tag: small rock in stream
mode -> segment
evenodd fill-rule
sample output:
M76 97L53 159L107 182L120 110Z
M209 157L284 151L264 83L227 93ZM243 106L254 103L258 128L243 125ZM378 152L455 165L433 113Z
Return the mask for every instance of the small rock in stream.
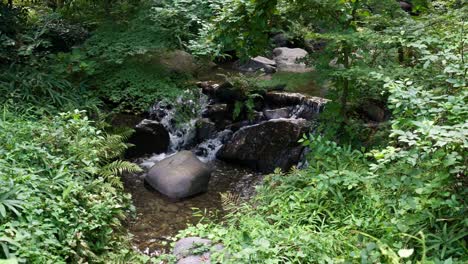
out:
M177 264L195 264L210 263L211 253L222 250L223 246L219 244L215 245L211 247L212 241L210 240L197 237L189 237L187 238L183 238L177 242L176 241L175 247L173 253L178 261ZM195 255L194 251L200 250L200 248L210 247L212 248L207 248L206 251Z

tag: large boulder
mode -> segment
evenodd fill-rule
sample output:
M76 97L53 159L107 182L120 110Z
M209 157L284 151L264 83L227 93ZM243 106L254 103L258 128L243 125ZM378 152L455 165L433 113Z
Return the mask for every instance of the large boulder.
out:
M298 61L304 58L309 54L306 50L298 48L292 48L280 47L273 50L274 55L275 55L274 59L277 65L277 71L280 72L299 72L299 73L312 71L312 69L308 67L304 62L300 62Z
M225 161L234 162L248 166L259 171L268 173L274 171L275 168L280 168L285 171L289 169L299 161L303 148L298 142L304 133L308 132L310 125L305 119L276 119L263 122L259 124L242 128L235 133L230 141L221 148L217 155L218 158Z
M258 57L251 58L246 62L237 61L235 65L238 70L248 72L252 72L263 71L266 73L272 73L276 72L276 62L265 57L260 56L256 56Z
M211 240L199 238L200 237L190 237L186 238L183 238L176 242L173 253L176 258L178 264L197 264L210 263L211 253L222 250L223 246L219 244L212 246ZM205 250L199 250L202 248L208 248Z
M126 156L130 158L135 157L156 153L157 154L166 152L169 146L170 141L170 137L168 132L164 126L160 123L153 120L145 119L135 126L135 131L129 139L129 143L135 145L131 147L126 151Z
M203 163L190 151L182 151L157 163L152 167L145 178L145 181L155 189L161 193L173 199L180 199L192 196L207 191L209 182L211 175L211 170Z
M198 67L194 58L192 55L182 50L174 50L172 51L168 51L157 55L157 62L163 66L167 69L174 72L183 73L194 73L198 68Z

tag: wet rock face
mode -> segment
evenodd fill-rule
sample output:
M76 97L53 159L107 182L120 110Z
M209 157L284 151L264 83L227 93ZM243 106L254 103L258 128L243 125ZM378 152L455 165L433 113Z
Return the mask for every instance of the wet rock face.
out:
M214 104L206 107L206 108L202 113L202 117L207 118L208 118L216 123L219 123L223 121L232 117L232 112L230 108L229 110L228 104Z
M270 120L270 119L289 118L291 114L291 110L290 107L282 107L284 108L270 109L265 109L263 112L264 115L266 119Z
M203 163L190 151L182 151L157 163L152 167L145 178L145 181L155 189L161 193L172 199L181 199L195 195L207 191L209 182L211 175L211 170Z
M156 121L152 120L145 119L138 124L135 128L135 133L130 137L129 142L135 146L128 149L126 153L126 157L136 157L156 153L156 154L167 152L170 141L169 133L168 132L163 125Z
M278 72L306 72L311 71L311 68L308 68L305 63L297 61L304 58L308 55L308 52L303 49L297 48L292 48L280 47L273 50L274 55L275 55L274 59L277 65Z
M310 125L305 119L277 119L263 122L259 124L242 128L234 134L232 139L219 150L217 157L225 161L234 162L245 165L262 172L268 173L273 171L278 167L285 171L288 170L299 161L303 148L298 142L304 133L308 132Z
M216 130L216 125L213 121L212 123L208 118L203 118L199 120L198 120L196 124L196 134L197 140L198 142L202 142L205 140L210 139L216 136L217 128Z
M298 93L281 92L271 91L266 94L265 97L266 103L275 110L275 111L270 114L280 114L285 115L287 111L283 110L277 112L287 106L289 110L291 109L288 117L298 118L302 118L308 120L313 120L322 109L322 107L329 101L323 98L310 96ZM283 107L278 109L278 107Z

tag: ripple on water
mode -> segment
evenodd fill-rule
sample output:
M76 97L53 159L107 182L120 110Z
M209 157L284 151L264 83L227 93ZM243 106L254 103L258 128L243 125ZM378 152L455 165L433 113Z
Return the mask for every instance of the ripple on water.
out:
M192 207L212 213L217 212L218 216L222 216L223 212L220 193L228 192L237 193L244 199L250 198L253 194L255 189L254 186L260 183L263 178L261 174L250 170L216 160L209 164L213 167L213 171L209 185L208 192L202 194L191 198L179 201L174 201L167 198L144 183L144 177L145 173L138 175L127 175L123 176L123 180L125 188L132 196L133 202L136 208L137 216L128 223L128 227L130 231L134 236L133 241L136 248L142 252L149 255L161 253L168 249L166 243L168 243L170 237L176 235L178 231L186 228L188 224L197 224L200 217L194 216ZM142 167L147 170L156 162L165 157L161 156L153 156L152 160L141 163Z

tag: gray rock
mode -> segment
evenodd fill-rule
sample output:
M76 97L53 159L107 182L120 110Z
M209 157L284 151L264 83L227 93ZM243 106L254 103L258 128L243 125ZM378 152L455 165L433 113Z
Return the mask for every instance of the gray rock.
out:
M285 118L289 118L291 113L291 109L287 107L282 107L284 108L270 109L265 109L263 112L264 115L266 119L274 119Z
M218 123L226 119L231 119L232 117L232 113L229 108L227 104L214 104L206 107L206 108L202 113L202 117L207 118L208 118L216 123Z
M304 58L308 55L308 52L303 49L297 48L292 48L280 47L273 50L274 55L275 55L274 59L277 65L278 72L308 72L312 70L312 68L307 67L305 63L297 61Z
M135 128L135 133L130 137L129 142L135 146L130 147L126 152L126 157L135 157L150 154L157 153L155 154L166 152L168 148L170 141L169 133L168 132L163 125L156 121L152 120L145 119L138 124Z
M157 163L152 167L145 178L145 181L155 189L161 193L173 199L180 199L192 196L207 191L209 182L211 175L211 170L203 163L190 151L182 151Z
M266 73L272 73L276 72L276 62L265 57L259 56L258 56L254 58L250 58L247 62L243 63L239 61L236 64L236 68L241 71L252 72L256 72L262 70Z
M163 54L160 54L159 59L159 63L171 71L182 73L192 73L196 71L197 67L194 57L190 54L182 50L173 50L175 51L170 51Z
M298 142L302 135L310 130L310 123L303 119L277 119L263 122L259 124L245 127L237 131L233 136L230 142L226 143L220 150L217 155L218 158L225 161L234 162L245 165L262 172L271 172L278 167L285 171L289 170L292 166L297 164L300 158L303 148Z
M213 252L222 250L223 246L218 244L211 247L212 244L211 240L199 238L200 237L189 237L187 238L183 238L176 242L175 247L173 253L176 257L177 261L177 264L192 264L211 263L210 261L211 253ZM201 252L197 256L193 251L202 246L203 247L210 247L206 252Z

